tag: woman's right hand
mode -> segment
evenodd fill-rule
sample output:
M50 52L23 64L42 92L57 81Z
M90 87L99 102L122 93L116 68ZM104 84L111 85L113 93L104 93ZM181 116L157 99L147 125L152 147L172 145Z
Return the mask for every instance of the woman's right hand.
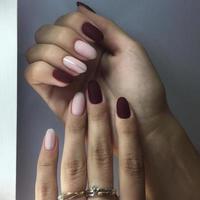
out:
M106 100L97 82L92 81L88 83L87 102L85 106L85 98L83 93L78 92L68 106L65 122L65 136L61 167L60 182L61 180L61 193L66 194L69 192L77 192L87 190L87 184L89 188L96 186L102 188L114 188L113 168L112 133L108 108ZM136 117L127 100L121 97L117 102L115 112L115 119L119 141L119 188L120 199L133 200L145 200L144 167L142 152L140 142L140 135L138 130ZM56 200L58 195L57 172L58 146L58 139L52 129L48 130L43 143L38 161L35 195L35 200ZM102 200L106 199L110 200L115 199L112 195L105 197L98 197L97 199ZM87 148L85 148L85 137L88 136ZM88 197L88 199L93 199Z

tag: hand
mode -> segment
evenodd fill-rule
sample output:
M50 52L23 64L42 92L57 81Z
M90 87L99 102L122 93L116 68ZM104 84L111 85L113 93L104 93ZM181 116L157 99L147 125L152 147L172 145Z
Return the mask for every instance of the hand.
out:
M112 116L112 127L114 135L113 144L115 153L117 154L118 146L115 122L115 114L114 103L119 96L125 96L128 100L135 111L139 124L144 152L145 157L146 183L146 189L149 199L180 199L184 200L191 199L198 199L199 195L200 173L199 174L200 160L198 154L188 139L183 129L170 112L166 100L164 88L157 74L144 49L138 42L131 38L112 22L90 11L82 6L79 6L78 12L72 13L61 17L56 21L55 25L44 26L37 31L36 36L37 44L27 52L27 57L30 64L27 69L25 74L28 82L42 97L53 111L65 122L65 117L69 102L72 98L76 91L85 91L88 80L93 79L97 79L104 91ZM77 65L82 68L75 72L66 68L62 61L65 56L73 56L84 62ZM83 41L90 45L85 52L80 46L77 54L77 45L75 45L77 40ZM88 70L85 74L83 68L83 63L87 64ZM95 25L97 29L85 23L85 21ZM74 82L70 83L72 77L75 77ZM69 65L69 63L65 59L65 64ZM188 190L184 188L193 188L193 190ZM67 67L75 68L71 65ZM68 74L61 72L66 71Z
M74 97L67 110L65 128L65 137L61 168L61 174L60 178L61 182L61 193L65 194L68 192L78 192L86 189L87 183L89 187L96 186L107 188L113 188L113 157L111 141L111 125L109 122L109 114L105 97L101 93L100 89L97 83L93 81L89 83L87 98L87 115L85 108L85 99L83 93L77 93ZM119 168L120 190L120 199L135 200L145 200L144 179L144 172L142 152L139 139L140 134L138 133L136 118L134 112L130 108L126 99L120 98L117 103L117 112L115 116L117 131L119 139ZM38 161L36 184L36 200L56 200L58 195L57 177L58 139L54 131L52 129L48 130L43 143ZM88 140L87 148L85 148L85 138L87 134ZM94 105L94 98L99 100ZM86 120L88 114L88 124ZM107 197L106 199L112 199L111 197ZM100 197L98 199L105 199ZM86 128L88 126L88 132Z
M113 102L120 96L126 96L129 101L136 111L143 135L147 136L159 123L159 118L168 108L166 102L164 88L143 47L138 42L131 38L112 22L87 10L81 5L78 12L72 13L61 17L56 21L55 25L46 25L40 28L36 33L36 40L37 44L27 52L27 57L30 64L26 71L26 79L30 84L42 97L53 111L62 119L64 118L68 104L74 93L81 90L84 91L89 79L97 79L102 87L109 102L112 114L114 113ZM64 66L63 61L64 56L72 56L86 63L88 68L88 72L83 73L79 71L73 72ZM76 78L72 84L64 83L55 79L52 74L56 68L63 70ZM93 53L86 56L85 53L88 48L84 52L77 53L75 46L77 39L92 45L96 50L96 59L92 60L95 56L94 49L89 48ZM91 26L84 25L86 21L96 25L100 31L93 30L93 34L88 35L85 29L91 29ZM115 141L115 146L117 150L117 142ZM82 63L78 65L84 65Z

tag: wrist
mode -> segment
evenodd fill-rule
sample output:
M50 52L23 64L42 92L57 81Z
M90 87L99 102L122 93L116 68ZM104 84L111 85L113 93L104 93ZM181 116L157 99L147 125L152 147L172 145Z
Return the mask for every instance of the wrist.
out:
M151 189L149 191L154 199L196 199L200 194L198 188L200 184L200 174L199 170L200 166L200 159L198 154L194 147L187 136L184 130L169 110L168 110L160 116L154 124L158 123L156 127L155 125L153 130L144 136L144 148L146 167L147 175L147 184Z

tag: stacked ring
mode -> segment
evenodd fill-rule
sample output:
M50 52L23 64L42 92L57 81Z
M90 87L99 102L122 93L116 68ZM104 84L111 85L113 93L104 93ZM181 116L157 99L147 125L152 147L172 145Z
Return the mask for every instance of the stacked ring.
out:
M76 198L77 199L83 197L87 197L85 198L92 197L105 197L109 198L108 197L116 199L119 199L119 195L118 197L116 190L112 188L101 188L97 186L92 186L92 187L86 190L78 192L69 192L65 194L62 194L58 196L58 200L71 200Z

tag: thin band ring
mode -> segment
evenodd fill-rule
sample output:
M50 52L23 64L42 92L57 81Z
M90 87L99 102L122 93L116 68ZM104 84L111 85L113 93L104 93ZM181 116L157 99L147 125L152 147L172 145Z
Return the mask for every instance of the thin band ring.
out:
M86 195L86 191L84 190L85 191L75 192L68 192L64 194L59 195L57 199L60 200L68 200L77 199L83 197L87 196Z

